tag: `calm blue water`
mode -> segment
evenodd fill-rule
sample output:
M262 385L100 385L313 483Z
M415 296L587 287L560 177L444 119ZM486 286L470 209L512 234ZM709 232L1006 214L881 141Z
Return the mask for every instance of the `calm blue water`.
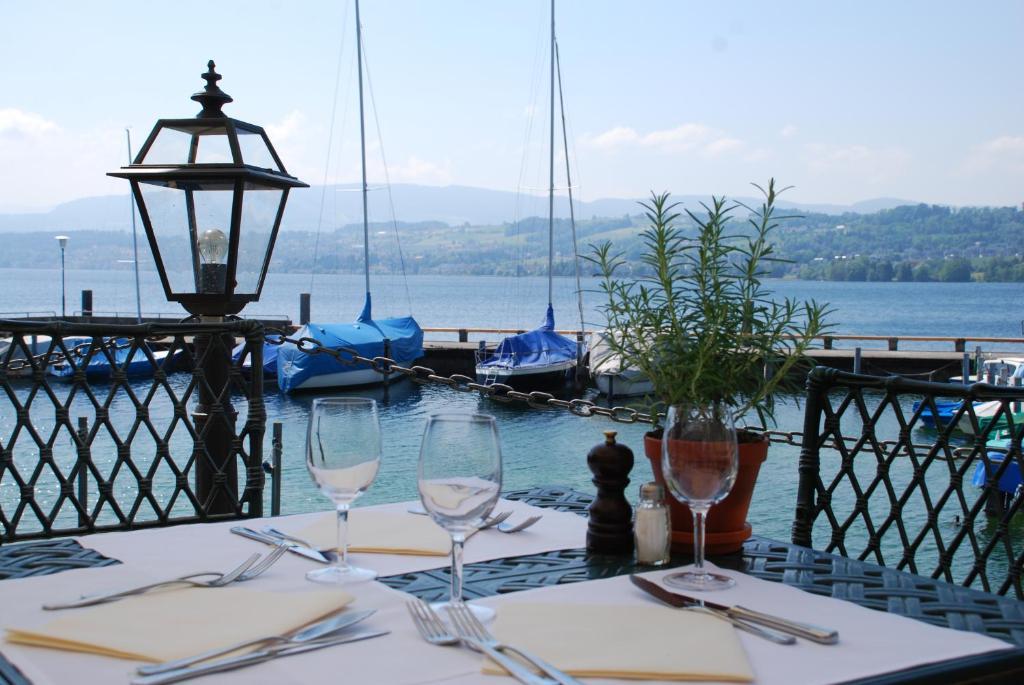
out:
M504 453L505 489L559 483L592 492L585 456L590 447L602 441L605 429L619 430L619 439L637 454L629 492L633 500L640 483L652 478L641 444L645 426L614 424L603 418L582 419L561 411L505 405L440 388L401 383L392 388L380 414L384 431L384 463L376 481L362 501L372 503L416 498L415 471L424 418L431 412L454 409L492 413L498 417ZM776 281L771 284L778 294L830 302L836 311L837 332L854 334L1018 337L1021 315L1014 308L1024 286L1013 284L897 284ZM545 279L421 276L409 277L407 290L401 277L374 276L375 311L380 315L413 312L424 327L527 327L540 321L546 299ZM315 277L296 274L270 274L261 302L246 313L298 315L298 293L312 291L315 320L352 320L362 303L362 277L349 275ZM269 419L284 423L284 513L324 509L328 504L313 487L304 468L301 441L312 397L292 397L272 392L266 398ZM760 476L750 517L757 533L788 540L796 494L798 449L775 444ZM0 269L0 312L60 311L60 273L52 270ZM85 287L94 290L96 311L134 311L134 281L131 271L126 270L68 272L69 313L79 308L78 292ZM573 279L557 279L554 301L560 327L577 327ZM152 274L143 274L143 311L172 312ZM128 399L120 395L111 401L114 429L121 437L131 431L134 414ZM779 429L800 430L803 407L783 401L777 415ZM37 403L31 415L45 436L53 422L51 405ZM30 469L38 456L22 436L15 459L21 469ZM13 419L8 403L0 403L0 442L9 440ZM105 433L94 443L94 455L114 454L116 438ZM57 438L58 463L69 463L73 456L67 436ZM8 508L17 497L17 488L6 480L0 484L0 498ZM586 292L586 319L596 321L597 292ZM171 385L179 393L188 382L185 374L172 377ZM188 435L176 432L171 444L188 449ZM155 423L167 425L168 413L153 409ZM173 476L163 467L156 474L157 486ZM132 492L131 480L125 477L117 485L126 495ZM71 414L92 414L76 399ZM55 500L56 491L36 493L45 502ZM953 510L942 515L943 526L953 526ZM106 475L114 464L112 456L100 470ZM866 459L862 465L869 480L871 468ZM136 447L147 443L144 436L135 440ZM837 510L846 498L841 488ZM270 453L269 429L264 453ZM932 477L941 486L940 469ZM590 279L583 288L596 287Z
M1024 312L1015 308L1024 293L1024 283L845 283L775 280L768 284L778 295L831 303L836 333L870 335L981 337L1021 337ZM412 312L423 327L531 327L541 321L547 299L546 279L462 276L409 276L407 283L399 276L373 275L372 282L375 312L386 316ZM358 315L363 299L363 278L359 275L317 275L270 272L260 301L247 307L244 314L286 315L298 319L299 293L312 292L314 321L351 321ZM69 270L66 275L67 309L70 314L80 309L80 290L93 289L96 312L135 312L134 273L124 264L106 271ZM0 312L60 311L60 272L52 269L0 269ZM578 328L574 279L560 278L555 281L554 300L558 327ZM155 273L141 273L143 312L170 312L185 315L177 306L166 302ZM596 279L583 279L585 321L592 326L599 321L597 307L601 301ZM915 343L913 347L949 349L949 345ZM1000 350L1012 347L1001 343Z

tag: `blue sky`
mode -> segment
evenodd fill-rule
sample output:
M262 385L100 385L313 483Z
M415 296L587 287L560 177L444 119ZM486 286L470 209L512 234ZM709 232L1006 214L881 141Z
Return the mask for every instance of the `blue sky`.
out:
M1024 2L709 2L560 0L557 11L575 180L582 198L644 196L652 189L686 193L749 194L749 182L775 178L793 186L791 201L844 203L884 196L955 205L1018 204L1024 199L1024 39ZM353 11L350 2L178 2L173 4L145 2L0 2L0 160L7 171L0 186L0 212L43 209L77 197L124 192L123 183L103 175L125 161L124 127L131 126L136 148L159 117L189 116L198 108L188 97L202 86L199 75L211 57L224 75L223 88L235 98L230 115L266 126L290 172L313 184L354 180L358 174L354 112ZM363 0L362 10L371 76L391 181L531 190L545 185L547 1ZM383 182L381 154L371 119L370 183ZM327 154L339 50L342 66L330 166Z

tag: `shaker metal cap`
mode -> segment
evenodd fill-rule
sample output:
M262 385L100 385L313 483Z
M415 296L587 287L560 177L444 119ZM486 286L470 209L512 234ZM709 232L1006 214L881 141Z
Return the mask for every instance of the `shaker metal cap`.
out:
M640 498L660 501L664 499L664 489L662 485L656 482L652 481L641 485L640 492Z

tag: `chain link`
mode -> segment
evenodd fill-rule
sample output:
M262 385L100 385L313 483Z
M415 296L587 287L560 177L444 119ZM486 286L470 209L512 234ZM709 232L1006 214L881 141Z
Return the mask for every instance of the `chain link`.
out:
M95 339L91 339L86 342L80 343L63 352L58 348L52 348L44 353L22 359L12 359L5 365L7 370L13 372L21 371L27 368L33 368L37 365L48 366L55 366L73 358L80 360L85 358L89 353L90 348L94 347ZM120 344L113 338L102 342L95 346L96 354L100 354L104 348L113 351L130 348L134 343L131 339ZM147 338L146 342L155 342L161 338Z

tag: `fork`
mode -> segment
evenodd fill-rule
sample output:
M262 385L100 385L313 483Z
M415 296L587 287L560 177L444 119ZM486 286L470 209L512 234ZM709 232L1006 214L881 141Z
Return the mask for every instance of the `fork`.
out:
M536 515L528 518L518 524L514 525L506 523L500 523L496 526L498 531L508 534L519 532L530 527L541 520L542 516Z
M476 640L482 644L500 652L511 651L528 662L561 685L583 685L578 680L535 655L513 646L499 641L489 631L469 609L465 604L449 605L448 612L456 631L460 637L468 637Z
M470 637L457 636L449 631L446 625L430 606L418 599L408 601L406 606L419 633L424 640L431 644L445 646L464 644L476 651L485 653L514 677L525 685L553 685L555 681L536 675L514 660Z
M46 610L56 610L92 606L147 592L154 589L174 585L182 584L194 587L222 587L237 581L249 580L263 573L287 551L287 546L281 545L261 559L261 554L253 554L235 568L227 572L203 572L190 574L176 578L109 593L90 596L64 603L44 604L42 608ZM199 580L205 576L214 576L207 580Z
M484 520L476 530L483 530L497 525L503 522L507 519L514 513L511 509L494 515ZM409 508L407 511L412 514L427 516L429 515L421 505Z

